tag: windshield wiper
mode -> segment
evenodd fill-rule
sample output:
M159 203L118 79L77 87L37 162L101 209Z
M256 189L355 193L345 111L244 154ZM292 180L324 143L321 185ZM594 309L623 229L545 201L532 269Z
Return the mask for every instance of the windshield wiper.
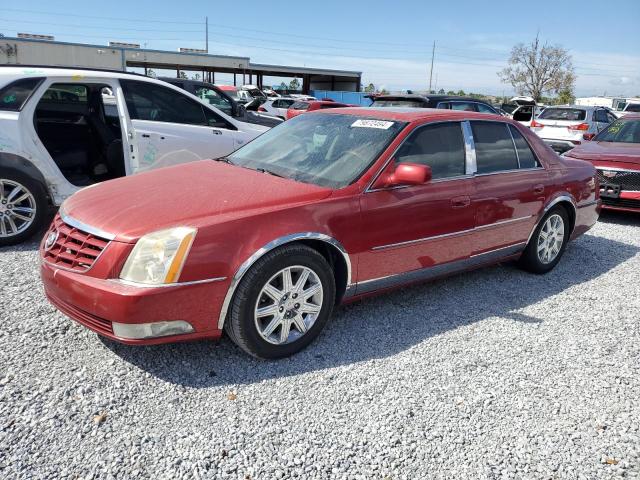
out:
M235 165L235 164L231 162L228 158L229 157L223 156L225 157L221 157L213 159L215 161L221 162L233 165Z
M263 173L269 174L277 177L284 178L288 178L284 176L269 170L262 168L256 168L255 170L260 172Z

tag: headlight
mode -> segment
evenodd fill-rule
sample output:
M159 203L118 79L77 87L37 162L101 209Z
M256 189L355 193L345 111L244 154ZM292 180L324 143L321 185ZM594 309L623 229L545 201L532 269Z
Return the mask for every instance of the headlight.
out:
M148 234L139 239L127 260L120 274L121 280L145 284L156 285L176 283L178 280L189 251L196 234L196 228L178 227Z

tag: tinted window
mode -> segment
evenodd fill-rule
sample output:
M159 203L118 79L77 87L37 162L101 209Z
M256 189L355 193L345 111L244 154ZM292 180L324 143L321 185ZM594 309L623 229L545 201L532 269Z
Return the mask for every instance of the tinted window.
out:
M511 135L507 129L507 124L496 122L487 122L473 121L471 125L475 144L477 169L478 174L508 170L518 169L518 164L517 159Z
M228 115L232 115L232 108L231 101L227 98L221 95L213 89L205 87L197 87L195 90L195 95L203 101L212 105L221 110Z
M496 114L497 112L491 107L490 107L487 105L479 103L477 103L476 106L479 112L484 113L489 113Z
M595 110L594 113L593 118L595 122L608 123L609 123L608 116L607 118L607 113L605 110L599 109L600 110Z
M15 81L6 86L0 90L0 110L6 110L17 111L21 110L28 99L33 92L44 79L42 78L29 78Z
M471 111L475 112L476 111L475 106L475 104L471 102L451 102L451 109L453 110L466 111Z
M309 107L309 103L305 102L296 102L292 104L290 108L291 108L295 110L307 110Z
M130 117L133 119L196 125L206 125L207 121L205 117L203 106L196 101L168 88L150 83L125 80L121 80L125 98Z
M421 127L409 136L397 153L396 159L397 163L416 163L430 166L432 170L432 178L436 179L465 175L465 153L464 142L461 127L458 122L451 122Z
M520 168L535 168L540 166L534 154L529 145L521 133L517 129L516 127L509 125L517 151L519 160Z
M371 106L374 107L381 107L385 108L388 107L392 107L421 108L425 108L428 106L425 102L417 100L409 99L383 99L379 100L374 100Z
M640 104L630 104L626 107L625 112L640 112Z
M551 107L546 109L539 115L538 119L551 120L580 121L585 120L586 116L586 111L582 109L564 108L555 108Z

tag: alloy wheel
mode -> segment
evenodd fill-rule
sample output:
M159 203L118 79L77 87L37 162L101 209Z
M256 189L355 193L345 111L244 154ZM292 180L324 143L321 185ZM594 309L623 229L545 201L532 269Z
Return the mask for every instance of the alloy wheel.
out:
M260 336L266 341L272 344L281 345L293 342L305 335L314 324L321 312L323 301L323 287L318 275L309 267L297 265L284 268L271 277L262 288L258 296L254 313L255 325Z
M36 217L36 201L34 195L24 186L16 181L0 178L0 237L5 238L11 237L19 234L28 229L33 223Z
M538 236L537 249L538 259L544 264L549 264L555 260L563 246L565 231L564 219L558 214L552 214L545 222Z

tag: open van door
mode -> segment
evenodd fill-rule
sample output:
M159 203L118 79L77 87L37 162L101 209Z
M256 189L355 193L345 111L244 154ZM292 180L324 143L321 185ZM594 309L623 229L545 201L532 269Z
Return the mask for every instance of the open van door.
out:
M511 103L517 106L510 115L516 121L529 128L534 119L534 115L536 103L532 97L524 96L517 96L510 99Z
M126 105L124 94L122 88L119 84L114 93L115 99L120 117L120 124L122 125L123 137L123 145L125 153L125 167L126 175L130 175L139 171L140 167L139 154L139 142L138 135L134 127Z

